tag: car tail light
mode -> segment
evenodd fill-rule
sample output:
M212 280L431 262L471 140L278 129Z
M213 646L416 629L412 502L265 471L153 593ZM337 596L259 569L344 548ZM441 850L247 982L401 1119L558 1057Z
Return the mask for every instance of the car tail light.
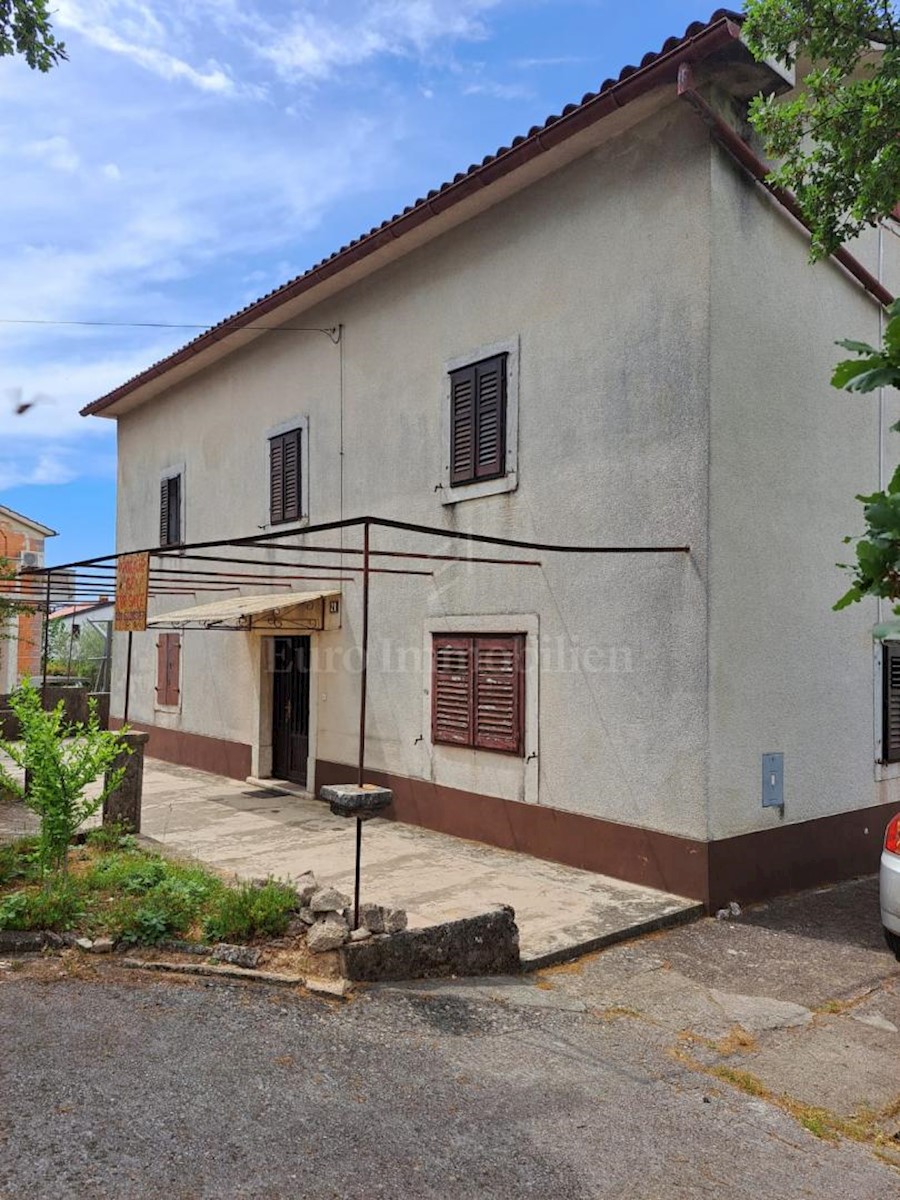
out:
M887 827L885 834L884 848L889 852L900 855L900 812L892 818Z

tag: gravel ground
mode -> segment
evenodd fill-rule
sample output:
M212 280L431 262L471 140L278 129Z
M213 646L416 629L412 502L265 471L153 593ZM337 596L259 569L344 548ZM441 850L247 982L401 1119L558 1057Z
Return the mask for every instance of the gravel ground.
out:
M56 960L0 972L0 1194L3 1200L142 1197L191 1198L361 1198L563 1197L567 1200L676 1200L680 1198L893 1200L900 1190L897 1173L880 1163L866 1146L818 1140L777 1108L686 1068L673 1057L671 1032L642 1021L563 1009L522 1007L488 998L384 990L365 993L345 1005L254 985L172 981L99 963L85 979Z

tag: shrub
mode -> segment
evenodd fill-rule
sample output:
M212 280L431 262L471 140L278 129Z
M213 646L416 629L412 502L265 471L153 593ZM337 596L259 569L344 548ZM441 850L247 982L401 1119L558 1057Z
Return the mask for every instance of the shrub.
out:
M118 853L112 853L101 857L84 875L84 885L93 890L121 891L131 894L140 894L154 888L166 875L167 864L161 857Z
M204 935L211 941L245 942L257 935L279 936L285 932L292 913L297 909L297 895L293 888L276 880L268 880L262 887L245 883L233 888L223 888L203 925Z
M162 858L140 854L115 854L104 857L85 876L84 883L89 889L119 893L121 897L101 919L112 935L127 944L154 944L167 937L187 932L200 917L204 906L225 887L219 879L200 868L170 862Z
M24 838L12 843L0 845L0 886L19 881L26 882L35 878L39 870L35 860L36 839Z
M130 851L138 849L138 842L127 823L118 821L90 830L86 836L86 843L95 847L102 852L123 851Z
M84 916L84 898L77 887L67 880L46 889L13 892L0 901L0 929L13 930L52 930L63 933L74 928Z
M23 800L41 818L37 854L43 872L65 870L68 847L80 825L100 808L104 800L120 783L124 768L111 771L98 797L89 799L84 796L84 789L110 769L120 753L128 749L117 734L101 730L95 701L89 700L89 719L87 723L66 724L62 700L53 710L44 710L39 692L26 681L9 699L9 704L19 721L22 732L21 743L0 741L0 749L18 766L31 774L27 792L0 763L0 782Z

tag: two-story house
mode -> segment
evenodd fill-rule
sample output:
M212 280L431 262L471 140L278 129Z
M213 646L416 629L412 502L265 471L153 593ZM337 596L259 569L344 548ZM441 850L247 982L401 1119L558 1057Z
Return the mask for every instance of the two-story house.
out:
M541 555L539 568L437 563L423 576L378 574L371 589L367 763L373 779L390 781L400 819L661 887L718 906L875 868L884 821L900 800L900 738L882 722L886 686L873 604L835 615L840 538L860 524L854 495L879 485L894 402L851 402L828 386L839 336L877 340L883 303L900 283L900 244L891 225L864 239L844 258L809 267L807 233L757 179L763 171L744 118L751 95L792 89L789 73L751 59L736 14L718 12L349 245L84 409L119 424L118 550L178 546L274 532L297 533L279 544L301 548L303 527L366 514L524 541L619 547L689 546L683 554ZM310 789L355 778L362 604L358 574L352 581L292 585L337 615L303 635L267 623L227 634L223 627L134 634L129 721L151 733L150 753L237 777L288 777ZM234 585L231 614L266 609L265 589ZM372 544L434 553L442 546L399 534ZM118 646L111 711L123 714L124 653ZM154 613L190 607L182 598L156 598ZM258 569L290 555L259 547ZM359 546L345 530L337 550Z

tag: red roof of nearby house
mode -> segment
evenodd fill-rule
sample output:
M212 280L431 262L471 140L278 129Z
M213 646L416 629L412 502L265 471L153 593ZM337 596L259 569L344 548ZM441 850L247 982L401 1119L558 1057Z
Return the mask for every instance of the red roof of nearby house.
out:
M659 50L645 54L638 66L624 66L616 79L606 79L597 92L588 92L580 102L567 105L559 115L551 115L543 122L449 180L289 282L263 296L81 410L83 415L99 415L124 397L262 317L391 242L397 240L465 198L490 185L551 148L665 82L675 82L681 62L698 62L739 39L742 14L725 8L716 10L707 22L690 23L683 35L670 37Z
M96 601L92 601L75 604L59 609L52 611L50 615L50 620L62 619L77 615L82 615L100 608L105 608L111 606L113 602L109 597L101 597Z

